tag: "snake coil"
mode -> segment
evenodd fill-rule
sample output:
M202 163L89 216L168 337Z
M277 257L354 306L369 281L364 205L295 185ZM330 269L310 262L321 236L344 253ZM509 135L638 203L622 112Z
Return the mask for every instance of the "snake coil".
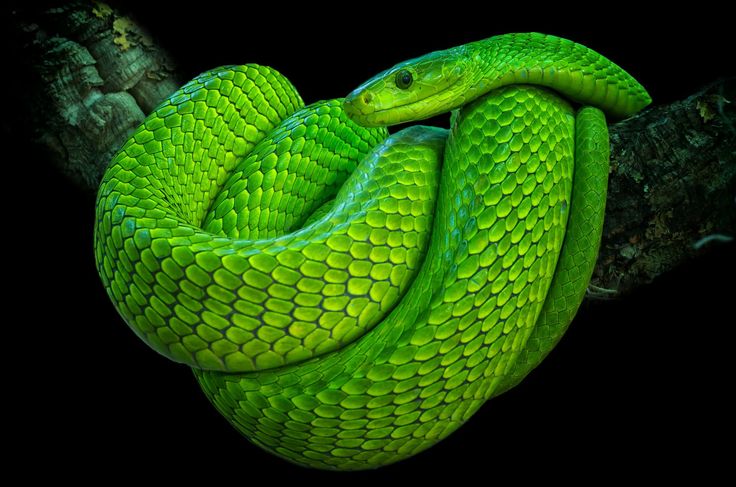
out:
M95 228L95 253L99 274L115 307L135 333L157 352L192 367L205 394L230 423L257 445L298 464L330 469L363 469L388 464L424 450L458 428L489 398L515 385L543 359L563 334L579 306L594 265L601 234L608 170L608 135L602 110L616 117L632 115L651 101L644 89L623 70L595 52L571 41L540 34L508 34L437 52L399 64L363 84L344 99L321 101L305 107L294 86L274 69L256 65L228 66L203 73L166 99L129 138L108 167L99 190ZM451 130L416 125L389 136L385 126L453 111ZM584 105L576 111L566 99Z

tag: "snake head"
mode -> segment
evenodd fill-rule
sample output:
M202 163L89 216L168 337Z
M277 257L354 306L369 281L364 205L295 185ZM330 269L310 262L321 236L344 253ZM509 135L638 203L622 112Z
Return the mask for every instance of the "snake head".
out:
M452 110L464 102L464 80L468 78L469 68L465 45L451 49L434 52L424 56L400 63L368 80L350 93L345 99L343 106L348 116L359 125L370 127L385 126L425 119Z

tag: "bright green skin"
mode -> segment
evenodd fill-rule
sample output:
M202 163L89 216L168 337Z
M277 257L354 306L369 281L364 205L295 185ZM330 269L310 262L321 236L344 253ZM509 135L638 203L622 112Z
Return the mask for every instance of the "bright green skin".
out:
M366 469L395 462L427 448L455 430L489 398L511 388L542 360L559 339L577 310L592 272L600 239L608 171L608 135L602 110L617 116L631 115L650 102L647 93L631 76L598 54L572 42L539 34L510 34L435 53L398 65L362 85L344 100L321 101L305 108L291 83L270 68L252 65L216 69L197 77L163 103L129 139L106 172L98 197L94 245L100 275L114 304L133 330L160 354L192 366L203 389L217 409L255 444L296 463L326 469ZM390 136L380 126L424 118L455 109L451 130L417 126ZM408 68L415 80L406 90L396 87L395 71ZM554 92L518 83L546 86L588 106L577 112Z

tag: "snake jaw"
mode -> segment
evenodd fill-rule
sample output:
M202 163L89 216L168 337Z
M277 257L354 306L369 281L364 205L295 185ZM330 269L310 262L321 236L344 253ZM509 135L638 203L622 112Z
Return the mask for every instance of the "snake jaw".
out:
M464 104L465 98L463 93L452 93L446 90L444 93L440 93L431 101L421 99L404 104L376 110L369 103L365 101L366 93L352 93L344 99L343 107L349 118L358 124L365 127L376 127L389 126L407 122L423 120L452 110L455 106ZM368 96L369 101L372 96Z

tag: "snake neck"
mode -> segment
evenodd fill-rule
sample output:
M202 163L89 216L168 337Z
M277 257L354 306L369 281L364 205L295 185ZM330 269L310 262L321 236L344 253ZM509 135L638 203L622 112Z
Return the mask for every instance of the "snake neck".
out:
M495 89L512 84L529 84L548 87L581 104L595 106L613 117L624 118L633 115L651 102L651 98L644 88L630 75L618 66L603 56L586 47L571 41L554 36L535 33L502 35L467 44L465 54L468 64L475 67L473 74L468 80L464 98L466 103Z

